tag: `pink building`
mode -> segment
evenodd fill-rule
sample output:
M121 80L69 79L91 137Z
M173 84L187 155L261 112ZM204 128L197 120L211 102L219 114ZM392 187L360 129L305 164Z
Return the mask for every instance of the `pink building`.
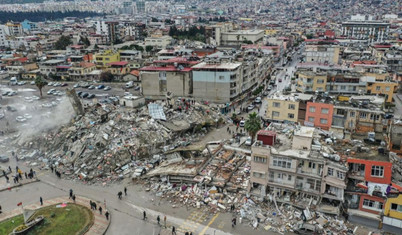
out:
M320 127L320 128L325 130L329 130L332 124L333 110L333 105L331 104L323 103L307 102L306 114L305 119L305 126L309 126Z

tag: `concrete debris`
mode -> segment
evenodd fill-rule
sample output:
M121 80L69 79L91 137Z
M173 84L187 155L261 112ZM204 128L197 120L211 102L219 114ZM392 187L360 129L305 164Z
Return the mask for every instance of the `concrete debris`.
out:
M19 154L21 160L26 160L31 165L37 165L43 168L52 168L61 173L61 177L85 181L89 183L107 183L124 178L141 176L161 163L166 164L173 164L182 160L168 157L169 155L159 155L176 149L185 147L203 137L211 127L215 126L217 121L224 120L216 107L194 103L183 110L173 110L162 102L152 103L153 110L148 110L147 106L136 109L128 109L110 104L97 104L86 108L84 115L77 116L72 122L56 131L48 133L29 141L21 146ZM161 119L166 121L156 120L149 114L157 112L164 114Z

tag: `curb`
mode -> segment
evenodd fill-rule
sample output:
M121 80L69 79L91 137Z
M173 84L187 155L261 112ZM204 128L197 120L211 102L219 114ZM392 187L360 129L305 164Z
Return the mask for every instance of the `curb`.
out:
M111 222L111 216L109 216L109 220L103 219L107 221L107 225L102 229L105 230L101 233L94 227L95 223L97 222L104 221L99 219L96 221L96 214L95 216L96 211L94 211L90 210L94 216L94 220L91 226L88 230L86 230L83 234L106 234ZM56 205L62 203L57 200L63 201L67 201L72 204L76 204L87 208L90 209L89 205L88 203L78 202L70 202L72 200L67 197L60 197L51 198L44 200L45 204L47 203L45 202L53 201L54 202L43 206L51 206ZM22 214L22 213L19 212L20 208L16 208L16 209L9 211L5 212L1 215L0 216L0 222ZM86 197L79 195L77 195L79 200L80 199L84 201L88 201L93 200ZM36 209L35 207L41 208L40 207L39 203L36 203L25 206L25 207L30 208L28 207L33 207ZM102 203L101 202L94 200L98 203ZM106 212L107 208L105 205L105 210ZM18 213L14 212L18 211Z
M4 191L18 187L20 187L24 185L30 184L35 182L39 182L40 180L38 179L36 179L25 183L21 183L8 187L0 189L0 192Z

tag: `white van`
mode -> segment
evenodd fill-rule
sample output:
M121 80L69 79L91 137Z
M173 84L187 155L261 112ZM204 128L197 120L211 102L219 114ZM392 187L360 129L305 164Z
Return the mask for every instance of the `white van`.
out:
M11 85L17 85L18 81L16 77L12 77L11 79L10 77L10 81Z

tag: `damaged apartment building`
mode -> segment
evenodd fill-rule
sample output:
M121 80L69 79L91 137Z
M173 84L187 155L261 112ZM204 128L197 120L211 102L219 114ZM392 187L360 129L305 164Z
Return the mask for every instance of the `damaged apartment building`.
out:
M153 99L158 98L165 98L167 94L174 97L191 97L197 100L202 100L217 103L227 103L244 96L248 92L263 82L266 77L270 74L272 68L273 56L271 50L252 48L245 48L241 51L232 50L230 51L218 51L212 54L207 55L202 59L194 54L190 54L154 61L153 65L141 68L140 73L143 95L147 98Z
M321 212L338 215L340 212L339 206L344 202L344 194L347 169L335 151L323 144L317 131L312 127L305 127L275 123L271 123L267 130L262 130L257 133L257 140L252 147L251 166L251 175L249 189L251 194L265 198L273 198L275 201L290 204L300 208L306 208L306 206Z

